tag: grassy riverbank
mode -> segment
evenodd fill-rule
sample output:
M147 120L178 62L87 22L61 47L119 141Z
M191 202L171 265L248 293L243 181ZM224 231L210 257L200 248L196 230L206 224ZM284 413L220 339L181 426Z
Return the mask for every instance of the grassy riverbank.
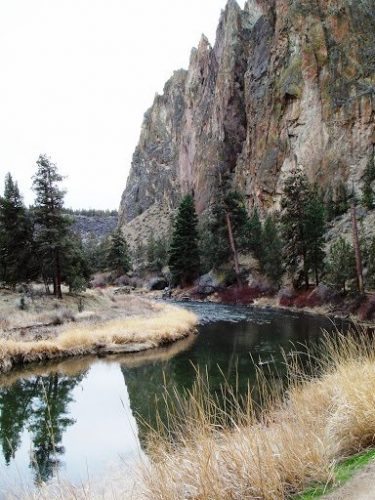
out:
M282 395L268 389L264 378L260 376L260 384L265 401L265 408L260 412L250 396L242 404L228 391L225 412L210 394L209 388L203 378L187 399L170 407L172 429L159 428L150 441L150 452L155 461L144 472L144 497L156 499L195 498L204 499L235 499L250 498L283 499L302 492L312 484L321 483L329 485L335 482L335 466L344 459L373 445L375 433L375 342L366 337L341 338L336 342L327 339L321 350L317 377L306 379L292 362L289 383ZM178 408L177 417L174 408Z
M90 294L85 300L95 309L88 311L74 312L70 306L71 297L63 305L53 302L42 309L40 305L31 304L28 310L14 311L14 297L8 298L8 308L2 302L2 323L0 327L0 372L8 371L13 367L33 362L70 357L79 355L100 354L109 354L125 352L139 352L169 344L185 337L194 330L197 322L196 316L192 313L180 308L136 297L122 296L118 297L103 294L99 295ZM55 303L59 308L52 308Z

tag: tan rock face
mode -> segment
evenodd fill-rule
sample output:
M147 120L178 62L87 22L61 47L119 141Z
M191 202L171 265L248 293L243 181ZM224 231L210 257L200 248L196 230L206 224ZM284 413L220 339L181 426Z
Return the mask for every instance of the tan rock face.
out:
M374 121L375 109L375 0L248 0L243 11L234 0L230 0L220 19L214 47L203 36L198 47L192 51L189 70L176 72L166 85L163 96L157 96L151 109L146 113L139 143L134 154L131 170L120 208L120 224L125 226L151 207L156 215L158 206L171 211L178 205L181 195L187 192L194 192L198 212L202 212L213 202L218 191L230 185L246 194L249 206L257 205L263 212L277 209L285 178L296 164L303 166L310 179L326 187L342 179L351 188L360 189L364 167L375 143Z

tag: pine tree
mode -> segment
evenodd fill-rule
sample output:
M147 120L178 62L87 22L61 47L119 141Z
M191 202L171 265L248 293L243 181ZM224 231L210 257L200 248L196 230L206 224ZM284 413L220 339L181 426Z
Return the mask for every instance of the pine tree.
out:
M364 174L363 178L363 182L362 203L369 210L374 208L375 198L374 184L375 180L375 159L374 152L372 152L367 164Z
M109 268L113 269L120 275L125 274L130 271L131 267L130 254L129 248L125 238L120 229L117 229L112 235L109 249L108 254L107 261Z
M172 239L169 254L169 264L174 281L183 285L189 284L199 275L200 267L200 259L198 247L198 232L197 227L198 221L195 209L193 197L188 195L182 199L174 225Z
M64 213L63 207L65 191L59 188L59 184L63 178L58 172L57 167L46 155L40 155L37 161L37 171L33 178L33 189L36 194L36 198L33 211L37 228L36 238L42 267L42 274L46 283L48 283L48 278L52 276L54 293L58 298L62 298L61 284L62 278L61 260L64 247L71 223L71 221Z
M268 216L265 221L262 233L262 252L260 260L262 272L275 284L279 285L283 275L282 252L282 245L277 226L273 217Z
M354 251L352 246L343 238L339 237L337 241L332 245L329 254L327 265L328 274L327 275L329 282L339 291L343 290L345 293L347 281L355 279L356 275L356 268Z
M324 267L324 260L325 256L324 245L325 245L324 236L326 230L325 221L325 216L324 203L316 185L315 187L310 188L305 208L305 230L307 251L306 255L307 265L314 273L316 285L319 284L321 274Z
M307 288L309 284L308 242L306 232L306 210L309 194L309 186L307 178L300 169L299 169L285 181L284 194L281 203L282 210L281 215L283 247L283 255L286 269L291 275L295 274L301 264L302 267L303 277Z
M1 272L0 279L11 284L15 284L16 282L30 277L33 270L32 261L32 226L21 196L16 182L14 182L10 173L5 176L5 183L4 196L0 198L0 270Z

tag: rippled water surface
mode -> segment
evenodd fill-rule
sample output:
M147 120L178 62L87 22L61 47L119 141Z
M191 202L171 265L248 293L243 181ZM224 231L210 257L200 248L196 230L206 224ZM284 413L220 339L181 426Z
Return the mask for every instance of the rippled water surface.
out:
M196 368L207 370L212 390L219 390L224 377L233 383L238 376L240 390L244 392L254 379L255 369L251 361L282 373L284 368L281 347L287 352L300 348L299 343L310 344L317 342L323 328L332 331L336 328L328 319L263 310L208 304L189 303L185 305L200 316L199 335L190 337L167 348L138 354L103 359L91 358L72 359L57 364L35 365L25 370L15 371L0 378L0 492L9 491L16 484L31 488L42 481L50 481L54 476L78 484L100 478L114 464L130 464L143 455L142 447L144 431L141 421L152 423L155 418L155 401L162 398L164 383L181 391L191 388L196 376Z

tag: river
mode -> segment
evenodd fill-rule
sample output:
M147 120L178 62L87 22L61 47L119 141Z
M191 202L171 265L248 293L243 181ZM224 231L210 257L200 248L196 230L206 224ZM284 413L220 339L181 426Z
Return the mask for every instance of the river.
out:
M68 360L58 363L38 364L0 376L0 492L14 491L14 485L29 490L38 484L56 479L78 485L93 480L98 481L119 464L129 466L144 456L143 446L145 430L143 423L154 423L156 400L162 400L164 382L169 388L176 387L179 393L191 387L196 377L196 369L207 370L212 391L219 390L224 378L232 383L239 379L239 391L243 392L254 382L255 372L254 364L266 366L282 375L284 371L282 349L287 353L294 350L303 351L303 346L318 343L324 329L332 333L337 328L330 320L315 316L231 306L189 303L185 306L197 313L200 318L199 333L166 348L132 355L110 357L101 359L86 357ZM338 328L348 328L342 324L337 324Z

